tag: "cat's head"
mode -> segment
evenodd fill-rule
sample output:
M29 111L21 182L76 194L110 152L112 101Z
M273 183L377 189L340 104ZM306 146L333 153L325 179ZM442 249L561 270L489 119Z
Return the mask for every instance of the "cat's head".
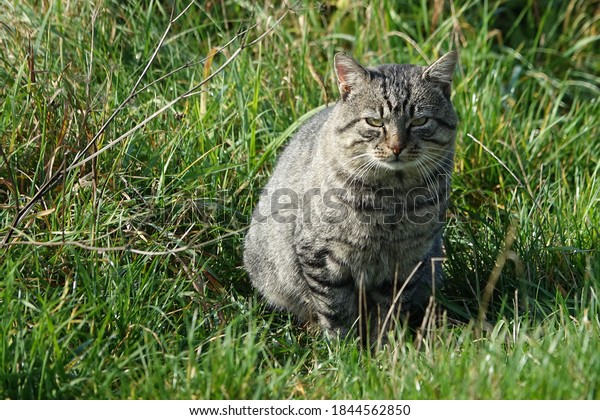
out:
M352 170L364 171L365 175L371 172L401 171L420 173L443 162L448 166L453 157L457 118L450 100L452 77L457 60L457 52L451 51L429 66L388 64L372 68L365 68L347 54L337 53L333 62L342 99L336 104L334 122L335 144L330 144L330 152L338 152L338 162Z

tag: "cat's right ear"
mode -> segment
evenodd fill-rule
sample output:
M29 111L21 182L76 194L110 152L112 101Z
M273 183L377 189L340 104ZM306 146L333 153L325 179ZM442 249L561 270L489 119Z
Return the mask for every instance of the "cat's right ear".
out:
M343 100L345 100L354 88L364 82L368 79L368 71L355 60L345 53L337 53L334 57L334 66L339 89Z

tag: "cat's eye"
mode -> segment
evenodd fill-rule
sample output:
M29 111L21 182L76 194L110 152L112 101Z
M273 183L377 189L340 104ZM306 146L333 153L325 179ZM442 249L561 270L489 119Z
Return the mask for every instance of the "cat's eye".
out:
M382 127L383 125L383 121L381 118L369 117L364 120L371 126L376 127Z
M422 118L417 118L412 120L410 123L411 126L421 126L425 124L428 120L428 118L426 117L420 117Z

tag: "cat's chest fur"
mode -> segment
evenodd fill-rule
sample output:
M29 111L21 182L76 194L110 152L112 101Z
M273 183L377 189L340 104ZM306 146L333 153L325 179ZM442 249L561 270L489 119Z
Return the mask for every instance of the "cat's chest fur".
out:
M430 213L430 217L422 223L413 223L416 216L414 206L407 205L407 195L410 201L410 194L389 189L379 193L369 191L365 192L353 191L349 189L330 187L312 203L311 211L304 211L297 224L294 234L297 251L310 256L318 255L327 249L324 266L329 276L340 282L347 278L351 278L354 284L369 289L389 281L402 282L410 278L410 274L422 258L423 252L430 248L439 224L438 214ZM427 207L423 212L431 212L431 208Z

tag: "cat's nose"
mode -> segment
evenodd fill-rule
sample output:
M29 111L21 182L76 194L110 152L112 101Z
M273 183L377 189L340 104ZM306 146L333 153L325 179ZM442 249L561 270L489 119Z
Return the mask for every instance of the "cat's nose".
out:
M402 140L401 136L400 136L396 133L392 133L388 140L387 144L389 148L394 154L397 158L401 152L404 148L404 143Z

